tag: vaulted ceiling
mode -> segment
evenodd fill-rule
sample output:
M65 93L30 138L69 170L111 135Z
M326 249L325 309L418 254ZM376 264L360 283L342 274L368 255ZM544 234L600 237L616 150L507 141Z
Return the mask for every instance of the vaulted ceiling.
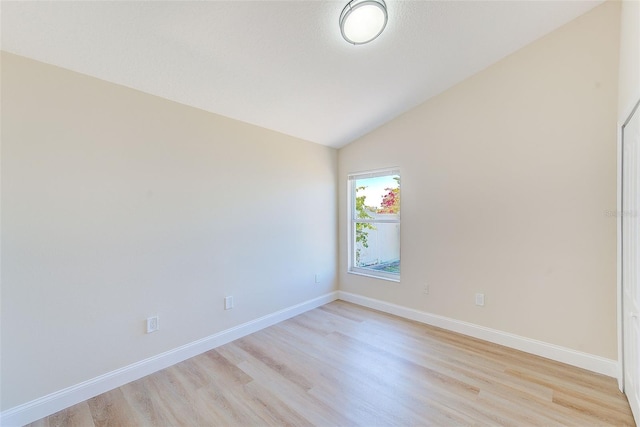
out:
M2 50L31 58L133 88L168 99L328 146L341 147L593 8L603 1L387 1L389 17L387 28L379 38L366 45L353 46L342 40L338 24L339 15L348 1L261 1L48 1L44 2L4 1L0 4Z

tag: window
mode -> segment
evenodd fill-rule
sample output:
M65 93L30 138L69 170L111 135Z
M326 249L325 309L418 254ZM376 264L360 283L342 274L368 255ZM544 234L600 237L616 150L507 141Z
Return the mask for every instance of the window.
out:
M350 224L349 255L349 272L371 276L396 281L400 281L400 172L396 169L383 170L349 175Z

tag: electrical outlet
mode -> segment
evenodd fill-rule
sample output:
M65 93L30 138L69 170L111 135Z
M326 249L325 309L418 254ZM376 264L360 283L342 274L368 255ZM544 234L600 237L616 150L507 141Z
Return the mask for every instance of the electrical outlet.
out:
M158 316L155 316L147 318L146 325L146 333L148 334L157 331L159 328L159 318Z
M429 285L425 285L423 289L423 294L428 295L430 290L429 287Z
M233 308L234 306L233 296L228 296L224 298L224 308L225 310L229 310Z
M314 276L314 280L316 284L319 284L320 282L320 276L317 272Z
M475 298L475 304L478 306L484 306L485 304L485 295L482 293L476 293Z

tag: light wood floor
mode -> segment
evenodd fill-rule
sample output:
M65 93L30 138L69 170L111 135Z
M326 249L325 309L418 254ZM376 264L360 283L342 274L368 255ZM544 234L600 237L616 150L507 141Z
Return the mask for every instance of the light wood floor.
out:
M556 426L634 425L629 405L614 379L464 336L416 323L340 301L336 301L103 394L31 424L35 426L257 426L270 425L309 426L357 426L392 425L407 426L498 425L521 426L535 425Z

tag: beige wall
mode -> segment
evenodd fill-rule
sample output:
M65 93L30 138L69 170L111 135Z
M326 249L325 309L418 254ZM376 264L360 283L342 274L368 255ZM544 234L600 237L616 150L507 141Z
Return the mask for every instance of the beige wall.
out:
M9 54L2 54L2 410L12 407L242 323L336 290L336 197L337 151L225 118L102 81ZM161 330L148 336L144 332L144 318L159 314ZM235 296L235 309L223 311L223 296ZM320 284L314 284L314 273L320 273Z
M640 0L626 0L621 2L620 56L619 87L619 101L618 105L619 119L620 123L624 122L630 113L632 108L640 99Z
M616 210L616 119L620 4L610 1L392 121L339 151L340 286L342 290L612 359L617 358L616 329L616 219L604 212ZM399 165L402 176L402 282L396 283L346 274L346 178L348 173ZM480 307L474 305L474 293L485 292L487 305ZM425 284L430 286L429 296L421 293Z

